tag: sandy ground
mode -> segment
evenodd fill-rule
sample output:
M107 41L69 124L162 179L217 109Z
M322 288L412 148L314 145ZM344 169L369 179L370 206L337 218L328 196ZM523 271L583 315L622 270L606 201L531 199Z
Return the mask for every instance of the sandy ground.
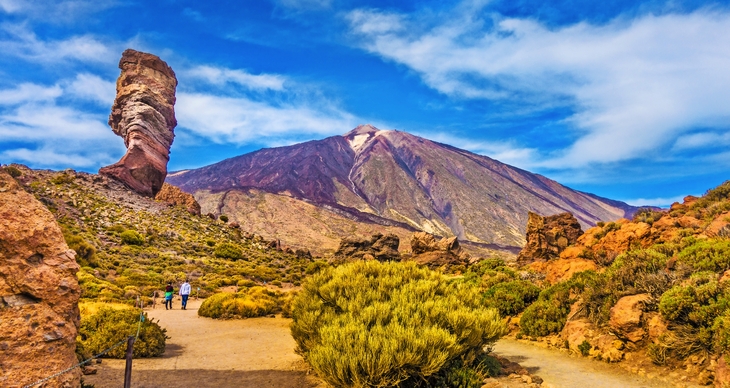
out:
M281 318L259 318L240 320L215 320L197 316L197 310L201 302L190 300L187 310L181 310L179 301L175 301L175 308L169 311L159 307L148 311L148 316L158 321L167 331L168 339L165 353L162 357L133 360L132 387L146 388L159 387L261 387L303 388L316 387L316 380L307 375L307 368L301 357L294 352L295 343L289 332L289 320ZM98 388L122 387L125 364L124 360L104 359L96 375L84 376L84 382L93 384Z
M240 320L215 320L197 316L197 310L201 302L191 300L187 310L180 310L180 301L175 301L175 310L159 308L148 310L148 316L156 320L166 329L169 338L163 357L133 360L132 387L146 388L161 387L202 387L311 388L324 386L307 373L307 367L301 357L294 352L295 343L289 332L289 320L281 318L259 318ZM673 387L678 385L632 374L615 365L574 356L555 350L550 350L510 339L503 339L496 344L493 352L520 364L533 374L544 378L544 387L567 388L602 388L607 387L646 388ZM98 374L84 377L85 382L93 384L98 388L117 388L123 386L124 360L105 359L98 367ZM510 387L514 385L507 377L499 379L501 387Z
M531 373L540 376L544 381L543 386L551 386L557 388L615 388L619 387L632 388L687 387L697 387L699 386L679 381L669 382L659 378L647 378L631 373L616 365L577 356L572 356L567 353L552 349L547 349L510 339L502 339L494 346L494 353L518 363Z

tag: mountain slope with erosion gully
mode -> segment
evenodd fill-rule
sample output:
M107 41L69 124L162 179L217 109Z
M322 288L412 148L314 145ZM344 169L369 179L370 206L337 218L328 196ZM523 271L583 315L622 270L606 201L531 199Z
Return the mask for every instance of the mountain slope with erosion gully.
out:
M637 209L624 203L573 190L545 177L507 165L493 159L396 130L381 130L369 125L362 125L345 134L285 147L264 149L232 158L201 168L168 174L167 182L193 194L201 205L203 213L224 214L241 224L253 225L267 238L278 238L288 245L306 248L321 255L334 251L340 238L352 236L368 237L373 231L406 236L415 231L423 231L445 237L456 236L465 248L472 251L504 251L516 253L523 244L528 211L548 215L566 212L573 213L585 229L601 221L609 221L631 216ZM401 238L401 249L408 249L406 239Z

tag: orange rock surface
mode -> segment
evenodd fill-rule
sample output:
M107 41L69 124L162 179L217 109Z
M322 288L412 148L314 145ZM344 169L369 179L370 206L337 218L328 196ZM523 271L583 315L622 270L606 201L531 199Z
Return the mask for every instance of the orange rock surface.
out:
M75 275L79 268L75 260L75 252L69 249L54 216L32 195L24 191L11 176L0 170L0 327L0 387L18 387L30 384L76 364L75 343L79 321L78 304L80 289ZM45 387L80 387L80 372L78 368L50 380Z
M127 151L120 161L110 166L101 168L99 173L119 180L138 193L153 198L161 189L167 173L167 164L169 160L169 150L174 138L174 129L177 124L174 109L177 82L174 71L157 56L128 49L123 54L118 67L122 70L117 82L117 93L108 122L114 133L124 138Z

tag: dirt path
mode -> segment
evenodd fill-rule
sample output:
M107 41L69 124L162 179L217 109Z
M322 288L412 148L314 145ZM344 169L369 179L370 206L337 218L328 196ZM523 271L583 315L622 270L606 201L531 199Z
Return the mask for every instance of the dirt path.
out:
M294 352L295 343L289 332L289 320L281 318L260 318L241 320L215 320L197 316L200 301L190 301L187 310L179 310L180 303L176 301L176 308L172 310L159 309L148 310L148 316L158 321L167 331L168 339L165 353L162 357L133 360L132 387L146 388L161 387L260 387L305 388L316 387L315 382L306 376L306 366L301 357ZM85 382L93 384L98 388L117 388L123 386L124 361L104 359L96 375L85 376Z
M530 372L543 378L545 386L551 386L557 388L613 388L617 387L632 388L651 388L683 386L688 387L695 387L695 385L684 384L679 381L673 383L661 381L657 378L651 379L631 373L614 364L573 356L558 350L551 350L509 339L502 339L494 346L494 353L520 364Z

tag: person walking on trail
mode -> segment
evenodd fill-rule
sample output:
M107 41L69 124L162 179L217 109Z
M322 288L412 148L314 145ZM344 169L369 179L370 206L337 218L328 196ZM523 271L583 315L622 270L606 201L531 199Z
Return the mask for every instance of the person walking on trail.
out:
M172 309L173 289L172 283L168 281L165 291L165 304L166 310L171 309Z
M184 283L180 286L179 293L182 299L182 309L186 311L186 307L187 303L191 290L191 285L189 284L187 278Z

